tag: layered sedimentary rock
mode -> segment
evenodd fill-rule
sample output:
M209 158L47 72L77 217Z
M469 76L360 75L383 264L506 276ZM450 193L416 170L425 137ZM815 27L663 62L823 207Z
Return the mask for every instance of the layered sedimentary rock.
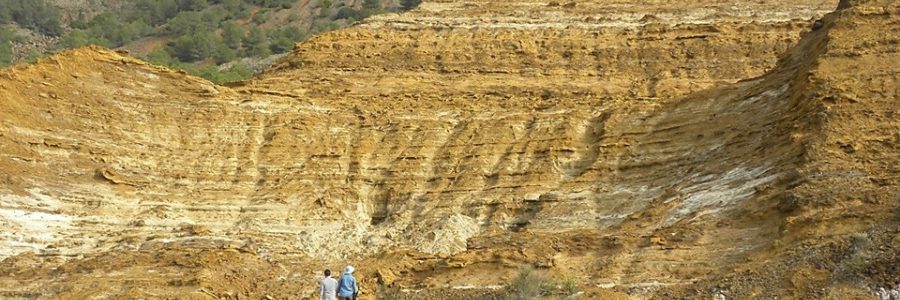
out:
M369 101L373 96L406 107L453 107L459 109L473 105L493 107L540 108L551 106L595 105L611 99L675 98L720 84L755 77L773 67L777 58L799 39L798 32L809 27L812 18L833 10L834 3L803 1L791 4L763 1L752 3L703 1L677 4L649 1L588 1L559 5L542 1L442 1L425 3L414 12L402 15L377 16L354 28L329 34L299 46L282 64L264 75L252 85L328 100L332 104L361 105L376 104L373 109L391 108L380 101Z
M364 288L371 292L377 281L425 292L461 286L485 287L506 284L520 266L531 265L574 280L590 293L596 286L637 297L695 296L713 291L741 297L845 297L896 284L898 184L898 43L896 39L898 5L890 1L850 1L815 24L838 3L716 2L589 1L565 3L525 1L427 1L411 13L374 17L350 29L326 34L301 45L275 67L251 81L221 86L101 49L82 49L0 72L0 227L0 270L0 296L82 298L91 295L138 297L294 297L312 290L318 269L359 262Z

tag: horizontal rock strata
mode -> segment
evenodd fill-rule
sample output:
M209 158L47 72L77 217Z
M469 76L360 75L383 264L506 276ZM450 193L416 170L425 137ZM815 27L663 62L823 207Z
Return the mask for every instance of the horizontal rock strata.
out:
M504 284L489 274L514 272L516 266L531 265L578 276L580 285L612 287L635 295L664 297L680 287L766 265L745 264L766 256L787 253L793 243L830 235L822 228L833 227L836 235L860 232L868 224L887 224L897 206L897 103L898 45L890 33L896 31L897 5L889 1L866 1L828 15L814 30L812 21L835 9L836 3L763 1L694 1L678 4L654 1L583 1L560 4L524 1L428 1L409 13L373 17L352 28L321 36L302 44L269 71L252 80L220 86L106 50L89 48L65 52L34 64L0 71L0 210L0 267L14 276L0 275L0 296L27 296L44 291L47 280L69 275L54 285L61 299L96 293L133 296L202 294L228 298L223 289L255 297L273 293L287 298L299 287L310 289L322 263L363 262L364 287L390 280L411 288ZM128 272L154 271L133 285L115 278L112 267L133 261ZM749 284L732 288L746 296L753 293ZM271 277L253 280L252 271Z

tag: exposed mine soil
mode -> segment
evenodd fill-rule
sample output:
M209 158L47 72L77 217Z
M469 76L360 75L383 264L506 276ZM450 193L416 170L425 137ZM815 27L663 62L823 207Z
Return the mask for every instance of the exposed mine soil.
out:
M796 1L764 0L628 1L432 0L407 13L380 15L301 44L272 68L252 80L221 86L105 49L86 48L65 52L33 63L0 71L0 299L314 299L320 270L355 264L363 298L503 299L527 269L547 279L546 298L619 299L887 299L900 288L900 2L894 0Z

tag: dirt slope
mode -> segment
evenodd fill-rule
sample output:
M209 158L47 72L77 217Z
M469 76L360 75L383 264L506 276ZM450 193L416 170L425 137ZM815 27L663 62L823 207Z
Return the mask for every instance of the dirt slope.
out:
M15 298L299 298L311 296L319 269L357 263L365 295L370 297L379 282L403 287L419 298L459 298L496 293L491 287L508 284L522 266L534 266L553 277L574 279L583 297L682 298L874 298L876 289L900 285L900 231L898 79L898 3L885 0L848 1L813 25L814 21L837 3L725 2L582 1L559 5L524 1L433 1L407 14L375 17L354 28L324 35L303 44L260 78L224 87L95 47L66 52L33 65L0 70L0 186L0 275L0 296Z

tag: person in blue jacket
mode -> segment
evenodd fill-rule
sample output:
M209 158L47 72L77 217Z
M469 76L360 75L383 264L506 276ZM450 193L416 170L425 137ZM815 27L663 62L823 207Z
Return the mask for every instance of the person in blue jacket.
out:
M338 294L338 298L341 300L355 300L357 296L359 291L356 279L352 274L355 270L350 264L344 268L344 272L339 281L337 290Z

